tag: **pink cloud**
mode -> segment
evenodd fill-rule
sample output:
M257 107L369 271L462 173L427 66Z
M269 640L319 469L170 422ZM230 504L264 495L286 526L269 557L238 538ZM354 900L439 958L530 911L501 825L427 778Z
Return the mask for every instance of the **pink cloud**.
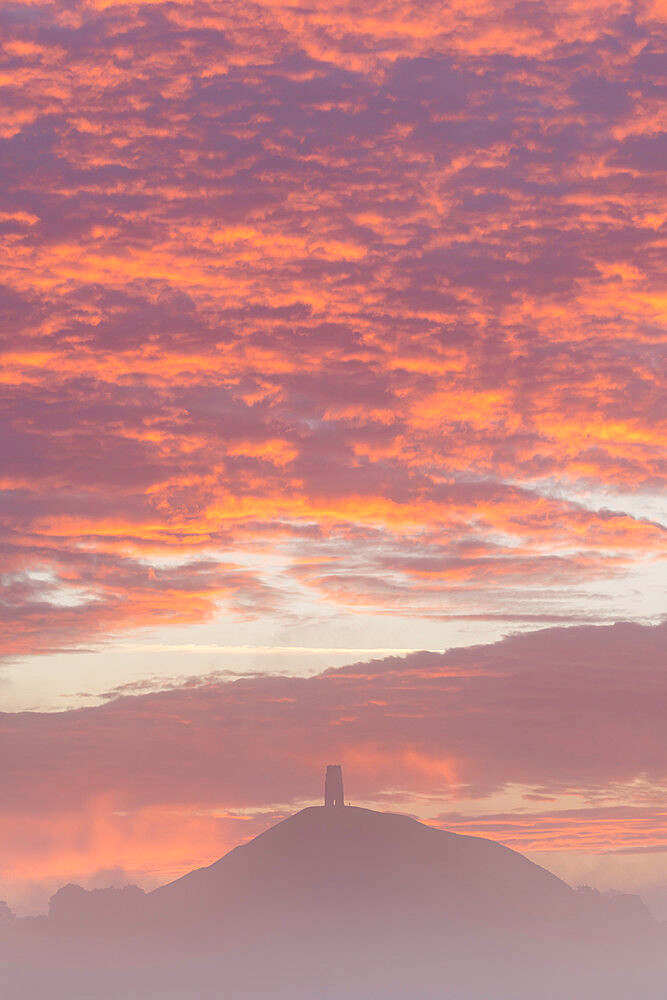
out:
M448 3L317 3L299 11L291 4L74 0L67 4L12 4L1 9L2 71L0 230L0 632L4 657L76 648L145 626L195 623L219 615L289 620L312 601L332 612L527 623L606 621L619 615L615 601L594 592L613 580L617 592L665 553L665 529L654 512L665 476L662 118L658 11L652 2ZM138 696L131 688L99 709L1 717L9 760L2 833L17 886L41 857L40 886L66 871L82 877L116 864L123 849L127 871L171 873L216 854L318 792L322 762L343 760L355 798L437 816L526 845L578 846L586 823L599 850L663 845L664 821L652 796L664 789L664 629L622 624L513 637L493 646L363 664L310 678L194 679L189 685ZM519 818L493 797L511 794L522 804ZM476 817L468 799L485 804L486 818ZM531 795L556 799L544 812ZM564 794L584 804L566 811Z
M577 809L553 809L549 811L518 811L502 814L488 814L482 817L448 812L438 818L438 824L449 830L498 840L521 852L559 851L601 853L637 853L663 851L667 850L667 814L657 802L652 805L638 806L601 806Z
M238 4L233 11L199 1L166 5L87 3L2 11L5 70L0 146L6 181L0 196L3 314L3 533L36 572L45 545L60 562L94 551L102 562L139 547L155 555L206 549L220 563L220 549L292 544L286 579L312 556L302 532L387 531L387 553L342 554L334 588L321 574L316 583L321 599L339 602L352 568L380 604L386 554L395 559L416 613L434 614L406 530L428 540L427 557L443 591L457 574L478 580L488 613L518 617L527 593L623 571L664 549L664 535L626 506L628 494L655 492L664 481L660 281L663 197L659 182L658 38L653 6L560 4L545 11L513 4L370 6L361 20L349 3L320 5L297 17L289 5ZM140 608L127 558L109 617L90 615L89 637L161 616ZM509 531L520 555L471 555L465 567L451 551L462 533L486 553ZM47 601L40 619L49 635L67 618L83 641L87 628ZM582 499L590 488L607 495L614 514ZM13 603L21 586L30 618L30 584L9 580ZM470 613L435 601L435 614ZM503 587L509 575L519 581L514 601ZM22 649L52 648L33 641L28 627ZM213 597L200 602L201 617L210 614ZM541 614L561 615L555 598Z
M273 611L280 602L280 597L252 573L241 567L200 558L167 567L156 567L144 560L113 554L64 550L57 545L36 547L24 544L4 547L5 566L0 595L0 632L3 658L14 658L31 653L45 653L78 646L96 638L105 638L123 629L168 624L186 624L211 618L222 604L231 608L238 617L253 616Z
M524 849L619 850L665 845L662 799L667 781L667 757L663 736L667 694L665 671L666 626L619 625L546 630L508 638L497 644L360 663L308 678L265 676L230 681L208 678L153 693L116 695L104 706L48 714L28 713L1 716L3 745L12 765L4 783L6 870L15 881L28 876L30 850L70 871L85 873L116 865L147 874L174 869L244 838L246 829L258 832L268 815L284 814L319 798L323 764L341 760L351 801L413 812L455 829L485 832ZM498 794L512 794L518 804L513 813L499 814L492 804ZM160 848L150 833L169 814L173 832ZM478 802L477 815L462 813L456 803ZM581 806L567 811L564 796L574 797ZM551 799L550 812L541 807L545 797ZM24 830L33 830L33 849Z

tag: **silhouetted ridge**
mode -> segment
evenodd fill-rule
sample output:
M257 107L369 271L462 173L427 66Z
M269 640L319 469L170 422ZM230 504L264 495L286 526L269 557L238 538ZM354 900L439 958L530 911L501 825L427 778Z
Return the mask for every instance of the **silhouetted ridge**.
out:
M542 919L560 918L576 909L576 893L558 878L515 852L492 841L440 831L403 816L350 807L336 809L313 807L299 812L205 868L199 869L149 894L163 916L170 911L194 919L221 915L233 905L236 920L254 909L262 913L297 911L311 919L328 919L338 906L358 914L374 912L386 921L393 913L405 919L418 912L422 921L427 910L431 919L470 920L482 909L487 917L494 911L507 917L529 916Z
M5 969L13 1000L209 1000L369 1000L561 1000L664 1000L664 940L638 901L618 899L610 904L597 893L576 891L525 857L493 841L440 831L403 816L350 807L306 808L214 862L146 895L135 888L89 892L69 886L54 896L52 917L16 932L5 952Z

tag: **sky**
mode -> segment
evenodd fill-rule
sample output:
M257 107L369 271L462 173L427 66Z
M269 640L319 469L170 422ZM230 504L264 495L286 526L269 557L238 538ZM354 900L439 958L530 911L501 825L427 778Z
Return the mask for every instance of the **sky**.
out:
M33 0L0 6L0 241L0 697L4 796L0 892L19 912L39 912L62 883L154 885L208 861L296 809L319 800L324 764L341 760L354 803L396 809L449 829L499 838L572 881L641 891L667 916L665 530L664 26L658 2L453 0L352 2Z

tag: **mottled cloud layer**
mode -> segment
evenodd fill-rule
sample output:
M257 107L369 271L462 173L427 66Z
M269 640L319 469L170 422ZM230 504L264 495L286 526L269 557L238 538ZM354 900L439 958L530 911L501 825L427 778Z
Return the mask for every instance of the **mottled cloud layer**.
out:
M429 617L487 616L519 621L574 620L608 613L585 588L642 566L664 550L665 532L644 503L664 483L664 357L660 351L665 292L660 287L664 241L664 81L658 4L650 2L404 2L357 3L139 2L71 0L7 4L0 11L3 52L0 157L2 460L0 471L3 652L15 655L65 648L143 625L204 620L223 609L234 615L287 614L306 593L328 606ZM283 571L279 586L261 568L268 554Z
M327 671L311 678L267 676L227 681L211 678L152 693L122 695L101 706L48 714L20 713L0 716L4 751L14 763L3 790L3 885L53 883L119 867L142 881L165 878L212 859L296 808L319 800L325 763L343 762L347 795L354 804L411 812L449 829L492 836L522 850L599 851L667 849L664 800L667 793L667 751L663 734L667 703L666 626L621 625L547 630L511 637L493 645L378 660Z

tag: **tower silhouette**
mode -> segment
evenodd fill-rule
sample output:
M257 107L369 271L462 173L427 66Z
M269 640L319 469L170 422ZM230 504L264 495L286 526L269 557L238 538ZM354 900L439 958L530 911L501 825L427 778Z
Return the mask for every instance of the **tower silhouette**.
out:
M342 765L328 765L326 770L325 783L324 805L328 807L342 807L344 804L343 790L342 769Z

